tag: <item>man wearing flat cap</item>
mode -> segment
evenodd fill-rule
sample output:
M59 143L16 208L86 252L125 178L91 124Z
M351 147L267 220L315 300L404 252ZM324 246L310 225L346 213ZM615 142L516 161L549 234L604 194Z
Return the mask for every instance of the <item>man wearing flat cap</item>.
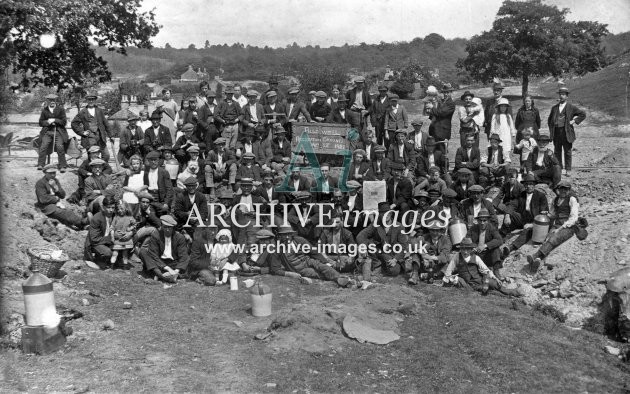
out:
M366 176L365 180L377 180L378 177L377 174L382 174L382 178L387 181L391 176L391 168L392 162L386 156L386 149L383 145L379 145L374 148L374 153L375 157L373 158L370 164L370 170Z
M86 149L92 146L96 145L101 148L103 160L109 161L109 153L106 145L108 140L113 141L107 120L104 111L100 108L96 106L97 94L94 92L89 92L86 97L86 107L82 108L74 118L71 123L72 130L81 137L81 145Z
M390 106L385 113L384 118L384 127L387 134L386 138L392 143L395 142L397 131L402 131L406 134L406 130L409 126L408 117L406 110L402 105L398 103L398 95L392 93L389 97Z
M278 101L278 93L275 91L269 91L267 94L267 99L266 104L263 105L263 109L265 116L264 123L269 131L271 129L277 124L283 125L283 128L286 123L286 109L283 103Z
M332 110L328 116L325 121L326 123L347 124L356 129L356 130L360 130L360 115L352 111L347 110L347 99L343 96L338 98L336 108Z
M256 163L256 156L250 152L246 152L241 159L241 163L237 170L236 179L250 178L259 185L262 179L261 176L261 168Z
M152 234L139 252L139 257L143 263L144 269L147 274L155 276L164 282L175 283L179 275L185 273L189 263L188 247L186 238L174 229L178 222L170 215L164 215L160 217L161 225L160 229Z
M244 178L240 180L240 186L241 194L234 196L231 205L236 208L235 218L237 223L244 227L239 227L236 225L232 225L232 231L236 239L236 243L248 245L247 248L256 242L256 233L260 228L255 228L256 220L255 204L265 204L265 200L260 196L252 194L254 180L250 178Z
M532 162L532 168L537 181L549 183L554 187L561 181L561 167L559 162L552 149L549 148L549 144L551 140L549 134L541 132L537 142L538 146L534 147L531 158Z
M403 175L413 181L416 165L415 153L413 145L408 142L406 134L404 130L400 129L395 131L395 136L389 148L387 156L391 163L398 163L402 165L404 173Z
M201 150L205 150L205 144L197 139L194 134L195 127L192 123L187 123L182 126L181 131L183 134L176 141L172 148L175 157L182 166L189 161L190 157L187 152L189 148L194 146ZM199 146L203 144L203 149Z
M347 105L350 110L359 113L361 116L361 124L364 125L364 119L369 113L368 109L372 106L372 100L369 94L368 90L365 85L365 78L361 76L354 79L355 86L346 93L346 98L348 101Z
M201 224L205 223L208 219L208 202L206 197L199 189L199 183L196 178L191 176L184 181L185 192L181 193L177 193L174 198L172 206L172 214L177 222L177 228L185 231L192 236L194 229ZM203 221L199 223L197 215L192 211L195 205ZM184 227L187 223L189 227Z
M151 116L150 119L152 126L144 131L144 141L145 151L148 152L157 150L162 147L172 147L173 143L170 131L167 127L161 124L161 115L154 112Z
M488 210L482 208L477 216L477 223L472 226L469 233L467 234L475 245L473 252L479 256L484 262L488 268L492 270L495 275L499 280L503 279L500 270L502 264L500 247L503 243L503 239L497 228L493 224L489 223L491 216Z
M479 185L473 185L468 190L468 198L462 201L462 213L463 217L467 222L468 228L477 223L477 219L481 210L485 208L489 212L490 216L489 221L496 228L498 228L498 219L494 208L491 202L484 198L485 190Z
M387 201L390 205L390 209L394 209L399 210L403 213L410 209L412 202L412 197L413 185L408 178L403 177L404 166L400 163L392 163L391 166L392 177L386 182L386 195Z
M569 175L572 167L572 149L573 143L576 139L576 134L574 128L575 125L579 125L586 117L585 112L568 101L569 91L566 87L561 87L558 92L560 102L552 107L548 120L548 125L551 139L554 145L554 151L559 164L562 169L562 175ZM564 158L564 166L563 163L563 156Z
M228 182L234 188L236 188L236 178L237 170L236 157L233 152L228 151L226 148L226 138L220 137L214 141L214 149L209 152L207 157L205 160L204 172L206 177L206 187L210 189L209 192L212 196L215 191L223 181L227 184Z
M61 201L65 198L65 192L62 187L56 176L57 166L52 163L43 167L44 176L35 183L35 192L37 201L35 206L43 212L47 216L77 230L82 230L87 221L73 211L66 208Z
M128 116L128 125L122 132L120 136L119 151L119 159L123 164L124 167L129 167L129 160L133 155L137 155L143 158L144 152L144 132L137 124L139 117L133 113Z
M331 106L326 102L326 93L320 90L316 92L315 96L316 100L311 106L309 111L312 119L319 123L325 122L332 110Z
M273 130L273 138L271 142L271 148L272 156L270 161L270 165L272 169L282 176L286 175L285 169L290 161L291 155L291 144L289 139L288 141L287 133L281 125L277 125ZM290 123L286 124L290 126Z
M247 103L242 108L243 122L242 120L243 131L251 131L255 133L258 133L265 130L264 124L265 122L264 109L262 104L258 103L258 96L257 92L253 90L249 90L247 93Z
M115 176L102 173L105 163L103 160L98 158L90 161L91 175L85 179L85 187L87 210L90 213L96 213L100 206L100 202L103 198L107 190L112 190L114 186L112 184Z
M379 85L378 88L379 95L373 100L369 110L370 121L375 130L376 142L380 145L384 145L387 149L391 141L385 138L385 129L384 127L385 115L390 107L388 92L388 88L383 85Z
M261 95L260 102L263 106L267 104L269 96L267 95L273 90L277 95L277 102L279 103L284 102L285 98L279 90L279 81L277 77L272 75L268 81L269 88Z
M66 200L70 203L78 205L81 200L85 197L85 181L92 173L90 162L96 159L101 159L101 150L99 146L93 145L88 150L88 158L82 162L78 169L78 189ZM106 161L103 166L102 173L108 175L114 173L111 167Z
M436 142L447 141L451 140L451 122L455 109L455 104L451 96L453 90L454 90L450 83L445 83L441 90L443 98L435 103L429 102L425 105L426 114L431 118L431 124L429 130L429 135L434 137ZM446 144L441 143L436 147L446 154Z
M455 174L460 168L466 168L472 172L477 180L480 166L481 157L479 149L474 146L475 139L473 135L468 135L466 138L466 144L458 149L455 156L455 166L454 170Z
M40 142L37 169L41 171L46 163L46 156L52 153L53 149L57 152L59 169L63 173L67 169L66 156L66 146L68 142L68 134L65 128L67 122L65 110L62 106L57 105L58 96L53 94L46 95L46 105L41 112L39 120L39 124L42 128L39 134L39 138Z
M147 154L146 159L148 163L148 168L144 173L143 183L147 186L147 192L153 196L154 200L153 205L157 212L157 213L161 215L169 212L173 197L173 188L169 173L163 168L159 167L160 154L156 151L152 151Z

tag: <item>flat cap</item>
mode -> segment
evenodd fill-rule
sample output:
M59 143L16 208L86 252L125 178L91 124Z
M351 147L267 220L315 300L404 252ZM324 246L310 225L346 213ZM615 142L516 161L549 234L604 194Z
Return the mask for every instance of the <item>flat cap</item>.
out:
M268 97L272 97L277 96L277 92L274 90L272 90L266 93L267 98Z
M143 191L143 192L138 193L138 199L141 200L146 199L150 201L154 201L154 198L150 193L146 192Z
M163 226L173 227L177 225L177 223L175 219L170 215L162 215L164 216L160 216L160 220Z
M386 150L384 146L380 145L379 145L375 147L374 150L375 154L377 152L385 152Z
M222 145L226 144L226 139L224 137L221 137L217 138L214 142L215 145Z
M155 151L151 151L146 155L146 159L150 159L148 160L155 159L159 159L161 155L160 154L159 152Z
M394 162L392 163L391 164L391 169L394 170L399 171L403 171L405 168L404 164L395 162Z
M347 181L346 184L347 187L357 189L362 187L361 183L358 183L360 182L353 180L349 180L351 181Z
M451 198L455 198L457 197L457 193L455 190L448 188L442 192L442 196L444 197Z
M199 147L195 145L188 147L186 151L189 153L199 153Z
M139 120L139 118L136 114L130 113L127 118L127 121L138 120Z
M289 95L290 94L298 94L300 90L296 87L293 87L288 90Z
M194 125L190 123L187 123L182 126L182 132L194 131Z
M316 97L324 98L328 96L326 94L325 92L320 90L321 91L317 91L315 94Z
M49 164L43 167L43 172L46 173L55 173L57 170L57 165L55 164Z
M243 185L253 185L253 179L251 178L241 178L240 180L240 184Z
M245 153L244 153L242 157L246 159L255 159L256 156L251 152L247 152Z
M378 91L388 91L388 88L384 85L379 85L378 87Z
M412 127L413 126L421 126L423 125L423 121L418 119L416 119L411 122Z
M196 178L192 176L191 176L184 180L183 184L186 186L196 186L197 184L198 183Z
M274 238L275 236L273 232L269 230L265 229L260 229L262 230L257 231L255 236L256 236L257 239L263 239Z
M57 95L53 94L49 94L44 97L48 100L55 100L59 97Z
M361 83L365 82L365 78L362 76L357 76L359 77L355 78L354 82L357 83Z
M429 193L427 191L423 190L416 190L418 191L414 191L413 197L424 197L429 198Z
M96 153L101 151L101 148L97 145L93 145L88 149L88 153Z
M400 97L396 94L391 94L389 97L390 100L398 100L399 98Z
M571 188L571 183L565 180L561 180L554 188L554 190L560 188Z
M100 166L105 165L106 162L103 160L99 158L93 159L95 160L90 161L89 165L91 166L102 165Z
M210 89L207 93L206 91L206 97L208 97L215 98L216 96L216 92L215 92L211 90Z
M477 184L473 185L467 190L470 192L478 192L482 193L485 192L484 188L481 186Z
M246 95L248 96L246 97L256 97L258 96L258 92L252 89L250 89L251 90L248 90Z
M471 175L473 174L471 170L467 168L460 168L457 172L458 175Z

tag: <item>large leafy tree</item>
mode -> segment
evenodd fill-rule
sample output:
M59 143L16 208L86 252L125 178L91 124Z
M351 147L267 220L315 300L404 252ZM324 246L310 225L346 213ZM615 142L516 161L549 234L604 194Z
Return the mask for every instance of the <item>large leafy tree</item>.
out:
M495 77L503 78L508 77L522 79L522 94L527 94L530 77L549 75L558 76L570 72L581 74L596 70L605 64L605 56L600 44L601 40L608 32L604 24L588 21L572 22L565 19L568 9L560 9L555 6L543 4L541 0L517 1L505 0L499 10L491 30L473 37L466 46L468 56L458 61L458 67L465 69L473 78L487 83Z
M22 75L21 84L25 89L40 84L60 89L81 84L88 80L103 82L111 80L111 74L104 59L95 53L94 46L100 46L126 55L126 47L133 46L144 48L152 48L150 39L158 33L160 27L155 21L154 11L140 12L141 0L3 0L0 4L0 72L10 68L13 72ZM45 48L45 41L41 40L42 35L48 38L53 47Z

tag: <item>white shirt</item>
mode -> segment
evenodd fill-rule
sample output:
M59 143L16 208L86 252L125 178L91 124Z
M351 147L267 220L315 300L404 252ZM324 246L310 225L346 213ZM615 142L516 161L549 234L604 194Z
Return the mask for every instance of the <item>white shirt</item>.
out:
M155 169L149 169L148 178L149 182L148 186L149 190L157 190L158 188L158 170L157 168Z
M190 200L193 205L195 201L195 194L190 195L190 194L188 195Z
M278 142L279 148L282 148L283 146L283 140L279 140Z
M95 107L87 107L88 113L92 116L94 117L95 115Z
M422 147L422 132L417 132L415 136L415 148L417 149L421 149Z
M370 145L366 145L366 150L365 148L366 155L366 159L368 162L372 159L370 157L371 147L371 143Z
M533 194L534 193L526 193L526 211L531 211L530 207L531 201Z
M272 198L273 194L273 186L267 189L266 190L266 191L268 195L269 201L272 201L273 197Z
M291 115L293 108L295 104L296 103L291 102L289 105L289 107L288 114Z
M342 118L344 119L346 118L345 114L345 110L340 110L339 112Z
M394 108L392 105L392 110L394 114L397 114L398 108L398 103Z
M275 111L276 104L269 104L269 106L272 110L272 111L276 112Z
M327 193L329 193L330 192L329 183L327 178L325 178L322 183L322 192Z
M435 160L433 152L428 155L429 167L435 166Z
M242 208L244 206L241 206L241 209L243 209L245 211L249 212L253 211L253 207L252 198L251 194L246 196L241 196L240 203L245 204L246 204L247 208L245 209Z
M544 156L546 153L546 151L539 151L539 153L536 161L536 165L538 166L542 166L543 164Z
M256 110L256 104L252 105L249 105L250 110L251 118L252 123L256 123L259 121L257 117Z
M162 259L173 259L172 254L172 237L165 237L165 242L164 251L162 255L161 256Z
M479 212L482 207L482 206L481 202L477 203L474 203L473 206L473 216L476 218L478 216Z
M354 195L349 195L348 198L348 207L351 211L354 208L356 200L357 195L356 194Z
M563 110L564 112L564 108L566 107L566 101L563 103L559 103L559 112L560 114Z
M243 95L240 95L239 98L237 98L233 96L233 98L241 107L241 108L245 107L248 103L248 102L247 98Z
M404 157L404 143L398 146L399 154L399 155L401 158Z
M380 101L383 105L384 103L387 98L387 96L380 98Z
M247 153L251 153L252 151L252 144L250 143L246 143L242 146L244 147L244 152Z
M217 154L217 163L219 167L222 167L223 163L222 154Z
M360 108L364 108L364 105L362 99L362 89L361 91L357 90L355 100L353 104Z
M293 181L293 187L295 191L298 191L299 181L299 177L298 179Z

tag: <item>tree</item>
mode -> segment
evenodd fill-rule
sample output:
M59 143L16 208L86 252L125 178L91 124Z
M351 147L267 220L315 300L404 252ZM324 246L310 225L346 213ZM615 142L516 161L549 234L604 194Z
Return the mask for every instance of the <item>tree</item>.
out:
M394 82L390 87L390 91L397 94L402 98L406 98L415 91L414 83L418 82L418 80L421 80L425 86L432 85L439 86L439 81L432 76L428 68L424 67L416 60L411 60L400 70Z
M565 19L568 9L559 9L555 6L543 4L541 0L517 1L505 0L499 10L492 29L472 38L466 46L468 57L458 60L457 66L468 71L473 78L487 83L495 77L509 77L522 79L522 95L528 94L529 77L549 75L558 76L568 72L584 73L596 70L605 64L604 52L600 45L601 40L608 32L605 25L595 22L570 22Z
M165 49L172 49L172 46L168 43L165 44Z
M446 40L444 37L436 33L431 33L424 38L424 42L435 50L437 50Z
M9 67L22 77L21 84L24 89L41 84L59 89L80 84L88 78L95 78L100 82L111 80L111 74L104 59L95 53L94 44L122 54L126 54L126 47L153 48L150 39L158 33L160 26L156 24L154 11L144 12L139 11L141 0L96 0L88 2L80 0L10 0L0 3L0 71L4 72Z
M210 48L210 45L209 40L206 40L204 46L205 50L206 49Z
M314 90L320 90L329 91L334 84L338 84L343 87L348 78L347 71L338 65L330 66L318 66L308 63L303 63L298 66L297 74L296 76L300 84L302 93Z
M196 48L196 46L192 43L188 46L188 50L195 50Z

